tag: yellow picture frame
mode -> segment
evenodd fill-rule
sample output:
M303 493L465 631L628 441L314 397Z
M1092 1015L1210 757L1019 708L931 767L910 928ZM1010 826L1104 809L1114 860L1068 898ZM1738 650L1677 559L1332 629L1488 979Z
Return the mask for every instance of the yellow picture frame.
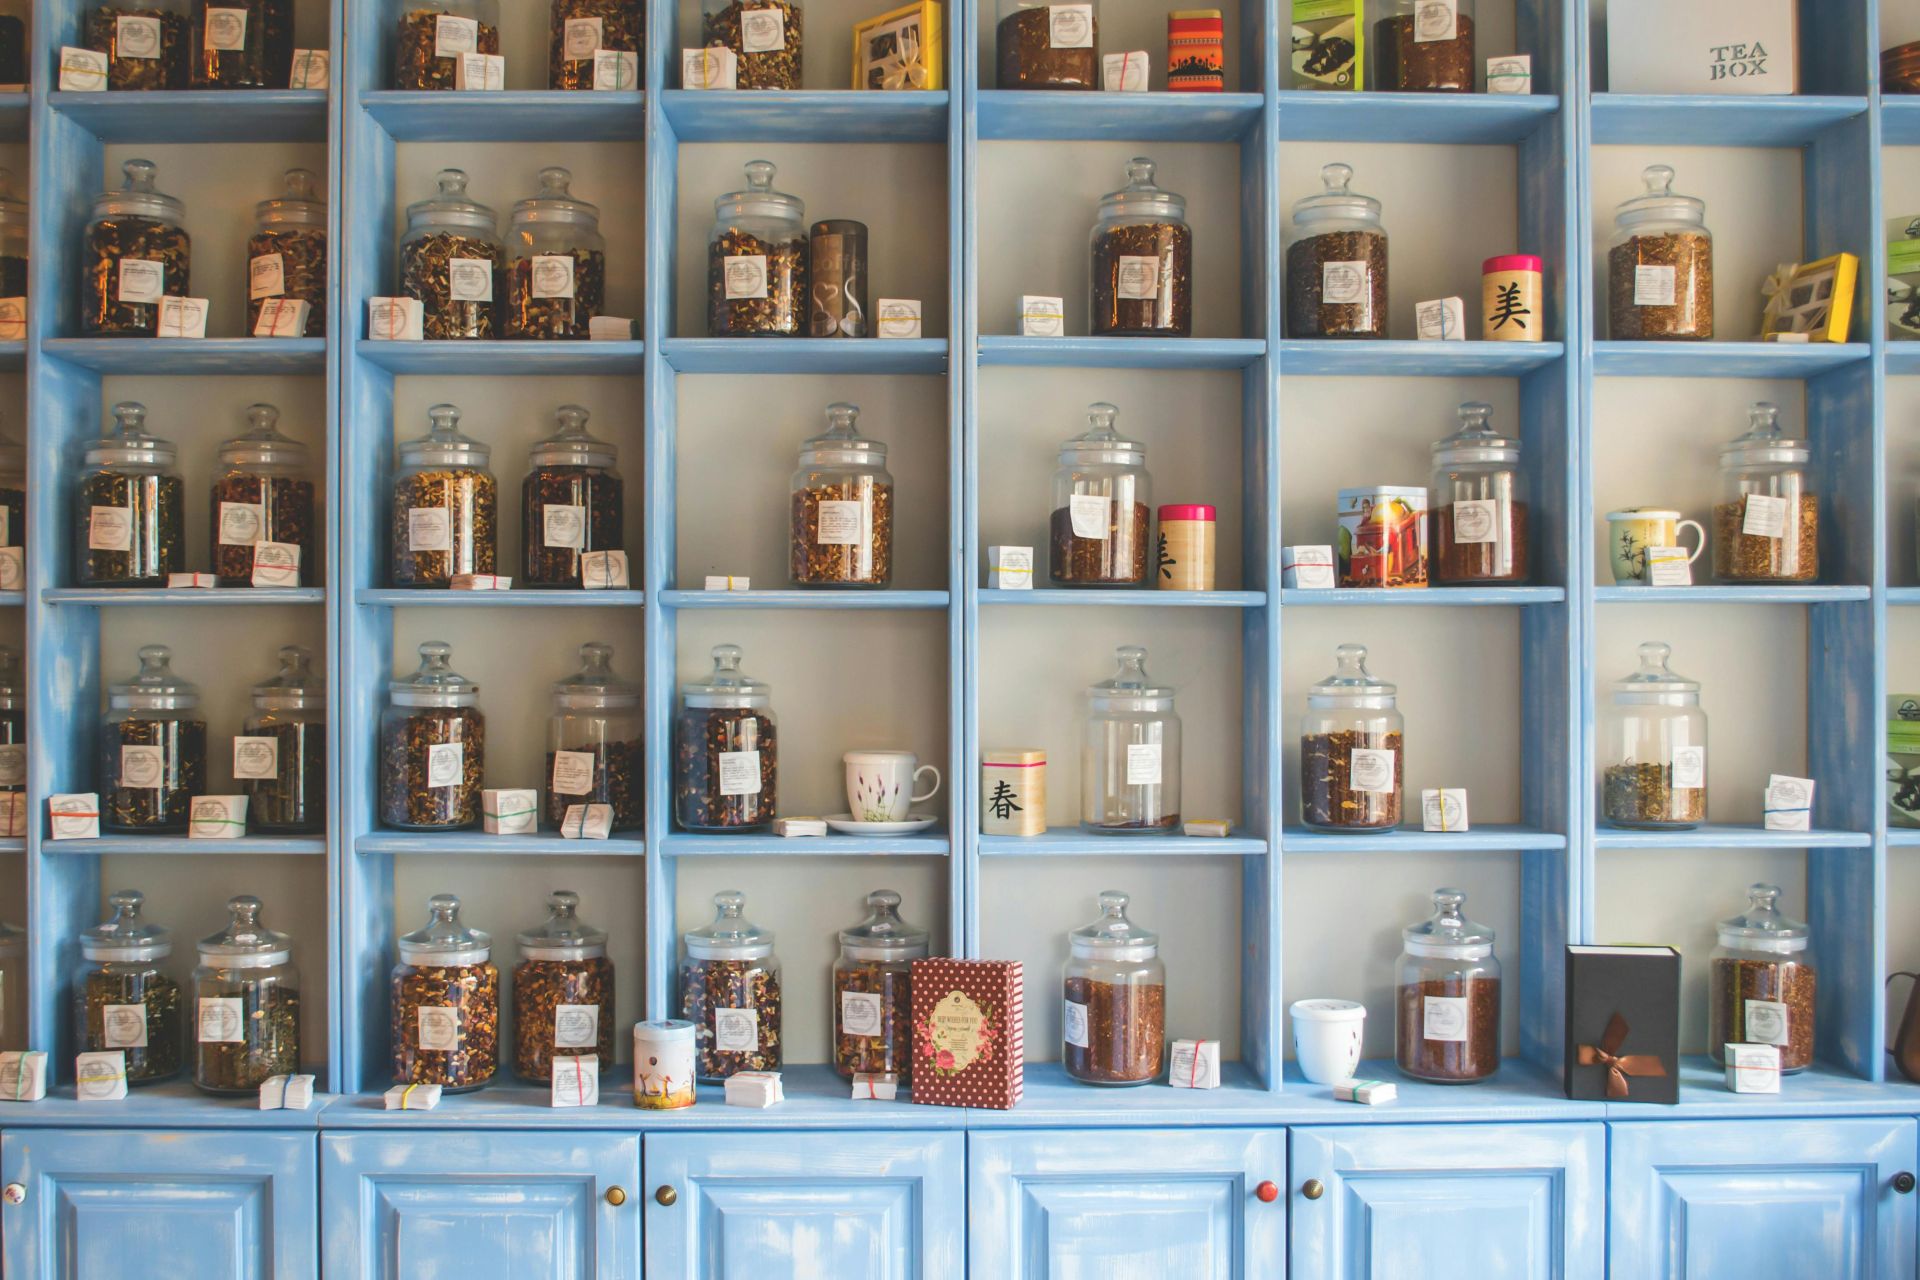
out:
M919 0L856 24L853 29L852 88L885 91L887 86L879 82L889 67L897 69L902 61L898 46L901 32L917 32L920 44L917 62L924 71L923 82L896 86L902 88L937 90L944 88L944 36L941 6L938 0ZM881 46L893 41L892 50Z
M1860 260L1851 253L1840 253L1794 267L1785 285L1767 302L1762 321L1762 340L1845 343L1849 335Z

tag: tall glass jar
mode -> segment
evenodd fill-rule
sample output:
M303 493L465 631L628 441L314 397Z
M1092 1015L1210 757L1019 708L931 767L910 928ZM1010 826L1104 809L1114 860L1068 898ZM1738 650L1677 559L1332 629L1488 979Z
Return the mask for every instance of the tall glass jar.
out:
M87 471L81 476L75 505L76 537L74 556L76 583L82 586L165 586L172 572L184 571L184 483L176 468L177 451L174 443L148 434L144 427L146 406L135 402L121 402L112 408L117 424L104 436L89 443L83 456Z
M27 1013L26 932L16 925L0 922L0 1052L25 1050L27 1046Z
M455 575L496 573L498 485L489 468L490 447L458 430L459 407L442 403L427 410L431 425L427 434L399 445L400 466L392 492L390 514L392 577L395 587L449 587Z
M1099 90L1102 64L1099 42L1099 0L1067 4L1050 4L1042 0L999 0L996 34L997 88L1004 90Z
M1373 32L1376 87L1383 91L1474 92L1476 78L1474 0L1451 0L1447 3L1434 3L1430 0L1392 0L1390 13L1375 23Z
M1089 430L1062 443L1053 483L1048 571L1056 586L1144 586L1148 580L1151 484L1145 463L1145 444L1119 436L1115 430L1118 408L1098 401L1088 407Z
M580 646L581 670L553 684L544 788L546 818L555 826L561 825L570 805L605 804L613 809L612 830L628 830L640 825L644 784L641 687L618 676L611 667L612 646L591 641Z
M21 548L23 553L18 557L0 557L0 590L23 590L24 552L26 540L25 471L25 446L17 439L0 431L0 548Z
M912 1061L911 962L928 957L929 932L904 921L897 912L902 900L899 892L883 889L867 894L868 917L840 933L840 954L833 967L832 1025L835 1070L849 1081L857 1073L894 1073L903 1086L910 1082Z
M440 1084L445 1092L466 1092L482 1087L492 1079L498 1063L499 974L491 959L491 937L460 922L458 896L438 893L429 899L430 920L422 927L398 938L399 962L391 972L391 1043L396 1083Z
M1521 441L1496 433L1489 424L1490 404L1469 401L1459 406L1460 430L1432 445L1433 466L1428 505L1433 527L1433 580L1440 585L1526 582L1529 575L1529 512L1527 477L1521 466Z
M436 174L437 194L407 206L408 228L399 242L400 295L421 301L425 339L492 339L501 337L498 301L503 295L501 280L507 256L498 234L495 210L467 197L468 174L452 167Z
M16 88L24 88L29 81L28 24L31 12L31 0L0 0L0 83Z
M827 406L828 431L804 442L799 453L799 468L791 476L790 580L795 586L886 587L891 583L893 539L892 478L886 467L887 444L862 436L855 425L859 406L841 402Z
M774 165L762 159L746 164L747 189L724 194L715 200L715 219L709 238L709 336L799 336L807 323L808 277L808 238L803 203L798 197L773 190Z
M606 956L607 933L582 921L578 915L580 896L562 889L549 894L547 920L517 935L521 959L513 974L513 1014L515 1034L514 1072L524 1081L549 1083L554 1058L597 1056L601 1072L610 1072L614 1064L614 966Z
M1602 813L1611 825L1630 828L1693 828L1707 820L1706 760L1707 719L1700 705L1700 683L1675 674L1668 665L1671 647L1657 641L1639 645L1639 669L1612 684L1611 701L1600 727L1599 748L1602 767Z
M1366 646L1344 643L1336 648L1336 672L1310 687L1300 743L1302 821L1312 829L1331 832L1384 830L1398 826L1402 817L1404 779L1404 718L1397 708L1396 685L1374 678L1366 667Z
M597 88L640 89L644 65L645 5L639 0L552 0L550 12L549 90L593 90ZM634 53L637 68L631 83L605 84L596 82L595 54L602 51Z
M189 24L189 87L196 89L283 88L290 82L294 47L294 0L192 0Z
M1404 950L1399 962L1397 985L1396 1055L1400 1070L1416 1079L1438 1083L1470 1083L1488 1079L1500 1069L1501 972L1491 928L1468 921L1461 912L1466 895L1458 889L1440 888L1433 893L1435 913L1429 920L1403 930Z
M533 445L529 452L529 471L523 483L523 584L530 587L583 587L582 557L585 553L624 549L624 509L623 480L616 466L618 447L587 432L588 410L578 405L562 405L556 412L557 432Z
M0 795L10 795L24 791L26 770L25 699L20 649L9 645L0 645Z
M183 89L187 87L188 29L185 0L101 0L87 11L84 36L86 48L107 55L107 90L142 90Z
M1320 170L1324 190L1300 199L1293 208L1294 239L1287 249L1285 290L1286 330L1288 337L1386 338L1388 334L1388 239L1381 220L1381 203L1372 197L1349 190L1354 170L1344 163L1331 163Z
M382 713L380 728L380 818L385 825L405 830L443 830L470 827L479 821L484 770L485 719L477 706L478 685L450 669L450 645L439 640L420 644L421 665L413 676L388 682L390 704Z
M257 897L242 895L229 899L229 927L201 940L193 982L197 1034L195 1084L212 1094L237 1095L254 1093L269 1076L296 1073L300 1070L300 974L291 960L291 938L266 927L259 919L262 904Z
M744 918L745 895L736 889L715 893L716 918L709 926L684 933L686 956L680 975L681 1016L697 1027L696 1078L700 1083L718 1083L740 1071L779 1071L782 1064L780 965L774 951L774 935Z
M1126 166L1128 185L1103 197L1091 235L1091 328L1093 335L1150 336L1189 336L1192 316L1192 232L1186 220L1186 198L1154 185L1154 163L1146 157L1134 157Z
M206 726L198 688L175 673L170 666L171 650L162 644L139 648L140 670L130 681L115 683L109 687L109 707L102 720L99 735L101 823L104 830L119 832L148 833L187 829L191 799L206 792Z
M1153 684L1144 669L1145 648L1125 645L1116 650L1118 669L1113 676L1088 688L1088 718L1081 756L1082 828L1090 833L1119 835L1163 833L1180 827L1181 723L1174 709L1174 689Z
M1125 915L1129 894L1109 889L1099 895L1100 917L1069 933L1070 955L1064 971L1063 1066L1067 1075L1083 1082L1101 1085L1140 1085L1159 1078L1164 1054L1166 969L1157 952L1158 935L1134 925Z
M1818 577L1819 501L1813 489L1809 441L1782 437L1776 405L1757 401L1749 409L1749 431L1729 443L1721 453L1722 501L1715 505L1712 537L1715 577L1722 582L1808 582Z
M129 159L122 164L123 187L94 197L91 219L86 228L79 284L79 308L84 336L157 336L161 297L190 295L190 239L183 228L184 206L178 199L155 190L156 166L146 159Z
M498 0L401 0L394 88L401 90L453 90L456 86L456 66L459 56L466 53L500 54Z
M324 337L326 332L327 211L313 171L292 167L283 176L283 194L256 204L256 229L248 241L248 292L246 335L254 335L264 305L273 298L306 301L310 307L301 336Z
M772 822L777 806L777 737L769 686L740 671L741 648L724 643L711 649L714 667L705 679L682 684L682 706L674 725L674 774L675 816L682 827L693 832L762 829Z
M701 0L703 46L730 48L737 56L737 87L742 90L755 89L796 90L802 88L803 6L800 0Z
M1664 164L1643 169L1644 192L1618 205L1608 255L1609 337L1615 340L1712 339L1714 310L1712 237L1705 223L1705 201L1671 191L1676 171Z
M29 208L15 191L13 172L0 168L0 299L26 299L29 250ZM0 31L4 31L5 15L0 13Z
M588 338L591 319L605 310L605 241L598 228L598 209L570 193L571 173L563 167L551 166L540 170L540 192L515 203L507 246L508 278L506 337L524 339Z
M76 1048L81 1052L124 1051L128 1084L139 1085L172 1078L182 1067L183 1029L180 989L159 963L172 953L170 932L142 918L143 893L121 890L109 896L112 918L79 934L79 946L87 967L75 985Z
M1711 954L1708 999L1708 1053L1714 1062L1723 1063L1727 1044L1768 1044L1778 1046L1782 1073L1799 1073L1811 1065L1815 1053L1817 967L1810 949L1810 927L1783 915L1777 908L1780 887L1757 882L1748 888L1748 909L1717 924L1718 945Z
M310 477L308 446L278 431L279 409L265 403L248 406L248 432L223 442L219 453L220 469L213 483L209 512L213 565L220 586L245 587L254 585L309 586L319 577L315 485Z
M249 797L247 819L252 828L265 833L310 833L324 830L327 810L326 690L323 676L313 671L311 650L289 644L278 651L280 667L276 675L252 687L252 705L234 749L234 772L238 788Z

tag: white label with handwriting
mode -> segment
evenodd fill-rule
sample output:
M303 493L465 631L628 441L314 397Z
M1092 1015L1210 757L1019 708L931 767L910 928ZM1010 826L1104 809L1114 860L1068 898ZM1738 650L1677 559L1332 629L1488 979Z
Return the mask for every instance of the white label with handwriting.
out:
M1076 494L1069 497L1069 511L1071 529L1074 537L1105 540L1110 534L1110 513L1112 499L1107 496Z
M862 516L863 504L857 501L835 500L823 500L818 503L818 529L816 542L820 545L858 545L862 540Z
M148 1027L146 1010L144 1004L107 1004L102 1009L103 1046L107 1049L148 1048Z
M264 527L264 504L221 501L219 509L219 540L222 545L252 546L261 540Z
M1357 791L1380 792L1392 792L1395 788L1395 753L1391 750L1356 748L1350 751L1350 788Z
M1159 294L1160 258L1153 256L1137 255L1121 255L1117 262L1115 291L1118 298L1130 300L1155 300Z
M448 552L452 551L450 511L443 507L413 507L408 511L408 549L412 552Z
M567 751L555 751L551 782L552 790L559 795L586 795L591 792L594 773L595 755L591 752Z
M1671 788L1675 790L1699 789L1704 787L1705 761L1704 747L1678 747L1673 750L1671 760Z
M161 57L161 20L157 17L123 15L116 17L113 57L153 60Z
M740 11L741 51L746 54L779 52L786 48L784 11L778 8L750 9Z
M1457 500L1452 503L1452 541L1461 544L1486 544L1496 542L1499 524L1497 499L1480 500Z
M93 506L90 512L88 549L92 551L130 551L132 547L132 523L130 509L114 506Z
M1787 1004L1781 1002L1746 998L1745 1003L1745 1042L1785 1046L1789 1043L1789 1012Z
M1067 999L1063 1008L1063 1038L1066 1044L1083 1049L1089 1047L1088 1022L1088 1005Z
M1457 35L1457 0L1414 0L1414 38L1416 43L1423 43L1454 40Z
M600 1006L587 1004L561 1004L556 1007L554 1048L591 1048L597 1046Z
M1469 1001L1466 997L1425 996L1422 1017L1424 1039L1432 1041L1463 1042L1468 1039Z
M201 997L198 1003L198 1040L202 1043L235 1043L244 1041L245 1017L242 998L234 997Z
M280 252L257 255L249 261L249 296L251 300L282 296L285 294L284 274L284 257Z
M435 53L437 57L452 58L477 51L478 33L478 23L476 19L438 14L435 29Z
M1676 288L1676 269L1671 265L1640 264L1635 267L1633 303L1637 306L1671 306L1675 304Z
M587 18L570 18L565 20L563 39L565 59L579 61L590 59L600 48L603 36L603 20L597 17Z
M278 769L277 751L278 739L272 736L236 736L233 741L233 775L239 780L273 779L277 777Z
M1780 539L1785 535L1790 504L1788 498L1749 493L1746 497L1741 532L1746 536Z
M849 991L841 992L841 1017L840 1034L870 1038L879 1036L883 1029L883 1002L880 993Z
M538 299L572 299L575 295L575 260L571 254L535 255L531 260L531 297Z
M756 795L760 793L762 780L759 750L720 752L718 758L719 789L721 796Z
M419 1006L416 1017L418 1048L422 1050L439 1051L452 1051L458 1047L458 1010L448 1006Z
M1136 743L1126 745L1126 785L1158 785L1162 778L1162 743Z
M1322 264L1322 305L1349 305L1367 303L1370 280L1370 263L1365 260L1331 261Z
M121 748L119 786L129 789L159 789L165 785L165 761L163 749L157 745L133 745L123 744Z
M459 302L490 302L493 298L494 263L487 259L449 258L448 263L449 300Z
M431 788L446 788L461 785L464 773L464 743L430 744L428 754L428 768L427 785Z
M543 540L547 547L578 549L584 546L585 536L586 510L584 505L553 504L543 508Z
M204 39L206 49L221 51L242 51L245 47L248 10L242 8L219 8L209 7L205 10Z
M758 1022L758 1010L753 1008L715 1008L714 1049L727 1052L754 1052L759 1049Z
M119 260L117 301L124 303L146 304L157 303L164 294L165 267L163 262L155 260L124 258Z
M724 291L726 299L766 299L768 295L766 259L764 255L726 255L723 266Z
M1090 4L1057 4L1048 6L1049 47L1054 48L1094 48L1094 7Z

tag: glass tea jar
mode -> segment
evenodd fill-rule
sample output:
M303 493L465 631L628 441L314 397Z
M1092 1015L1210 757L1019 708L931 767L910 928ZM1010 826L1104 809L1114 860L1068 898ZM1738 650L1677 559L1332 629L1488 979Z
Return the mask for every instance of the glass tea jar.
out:
M28 24L32 7L31 0L0 0L0 83L12 86L25 86L29 81Z
M614 966L606 956L607 934L578 918L579 894L561 889L549 894L547 920L517 935L521 958L513 973L514 1071L523 1080L545 1084L550 1082L554 1058L596 1055L601 1072L610 1072L614 1064Z
M1777 909L1780 887L1757 882L1749 886L1747 910L1717 923L1717 945L1711 954L1708 993L1708 1053L1714 1062L1723 1063L1727 1044L1766 1044L1778 1046L1782 1073L1802 1072L1813 1062L1815 1042L1817 968L1810 950L1810 930L1806 923L1789 919Z
M639 89L644 65L645 5L639 0L552 0L550 12L549 90L593 90L597 88ZM608 85L596 83L595 54L601 51L615 51L635 54L636 69L631 82Z
M1062 443L1053 480L1049 548L1049 574L1056 586L1144 586L1148 579L1151 485L1145 462L1145 444L1119 436L1115 430L1118 408L1098 401L1088 407L1089 430Z
M1320 170L1324 190L1297 201L1292 210L1294 237L1287 250L1285 285L1286 332L1289 337L1385 338L1388 333L1388 239L1381 220L1381 205L1378 199L1349 190L1354 170L1344 163L1331 163Z
M565 167L551 166L540 170L538 193L515 203L507 245L507 290L506 337L520 339L588 339L591 319L605 309L605 241L598 228L598 208L570 193L571 173Z
M616 466L618 447L587 432L588 411L579 405L563 405L555 412L556 432L531 446L522 495L523 533L522 582L529 587L582 588L582 558L585 553L624 549L624 482Z
M715 219L709 238L709 336L799 336L808 322L808 230L800 198L773 190L774 164L757 159L746 164L747 189L721 195L715 202Z
M1158 935L1134 925L1126 916L1129 894L1109 889L1099 894L1100 918L1069 933L1070 955L1064 970L1063 1036L1063 1066L1067 1075L1085 1083L1120 1086L1146 1084L1158 1078L1163 1066L1166 970L1158 955Z
M1404 777L1404 718L1397 708L1396 685L1375 678L1366 667L1366 646L1344 643L1336 648L1336 672L1310 687L1300 743L1302 820L1311 829L1331 832L1384 830L1398 826L1402 816Z
M146 407L136 402L121 402L112 409L117 424L104 436L89 443L84 453L85 472L79 482L76 504L75 577L78 586L166 586L171 573L185 571L184 540L184 482L176 470L177 451L174 443L148 434L144 428Z
M737 89L758 89L795 90L802 88L803 7L799 0L702 0L702 46L730 48L737 56Z
M141 833L186 830L192 797L206 793L206 726L198 688L170 668L171 650L165 645L146 645L138 650L140 669L132 679L109 686L109 707L102 719L99 734L99 785L102 828L107 831Z
M928 956L929 933L904 921L897 912L902 900L897 891L883 889L867 894L868 917L840 933L840 954L833 967L832 1025L835 1069L846 1080L859 1073L894 1073L903 1086L910 1082L912 1065L911 964Z
M380 726L379 815L385 825L405 830L442 830L470 827L479 821L484 763L485 720L477 705L478 685L453 671L449 665L451 646L439 640L420 644L421 665L414 675L388 682L390 704L382 713Z
M189 18L189 87L194 89L283 88L290 83L294 48L294 0L192 0Z
M398 937L399 962L391 972L391 1040L395 1082L402 1084L440 1084L446 1092L466 1092L486 1085L494 1075L498 1062L499 974L491 959L490 935L467 927L460 921L458 896L442 893L429 898L430 918L422 928Z
M12 924L0 922L0 1052L25 1050L27 1046L27 1014L26 935L24 930Z
M223 442L219 455L220 470L213 483L209 512L214 573L221 587L276 586L310 586L319 575L315 561L318 543L314 481L310 477L308 446L278 431L279 409L261 402L247 407L248 432Z
M777 784L777 737L769 686L740 671L741 648L723 643L712 648L713 670L704 679L682 684L682 708L674 723L674 785L675 815L682 828L693 831L747 830L767 827L775 817Z
M1776 405L1757 401L1749 407L1749 431L1725 445L1721 453L1722 500L1715 505L1712 535L1715 578L1723 582L1808 582L1818 577L1819 502L1813 491L1810 442L1782 436Z
M408 228L399 242L400 294L422 302L423 336L427 339L496 339L502 335L497 304L506 257L494 209L467 197L468 174L450 167L436 174L437 194L407 206Z
M827 406L828 431L804 441L799 453L799 467L791 476L790 582L796 586L887 587L891 580L893 536L892 478L886 467L887 444L860 435L856 425L858 406L842 402Z
M1705 201L1671 191L1675 172L1670 166L1652 165L1643 170L1644 192L1618 205L1608 255L1608 293L1609 337L1614 340L1712 339L1714 311L1712 237L1705 223Z
M697 1028L696 1079L701 1083L718 1083L740 1071L779 1071L782 1064L780 965L774 950L774 935L744 918L745 895L736 889L715 893L716 918L710 925L683 934L687 957L680 971L680 1014Z
M247 820L252 828L261 832L287 834L319 832L325 828L327 808L326 691L323 676L313 670L313 652L303 647L290 645L279 648L279 672L252 688L252 704L234 748L234 771L237 788L249 797Z
M23 555L17 558L0 557L0 590L23 590L23 582L26 523L25 488L25 446L18 440L0 430L0 547L23 548Z
M451 90L456 88L456 64L462 53L500 54L498 0L401 0L394 88L400 90Z
M1491 929L1468 920L1461 914L1466 894L1457 889L1441 888L1433 892L1434 916L1403 931L1404 944L1397 975L1396 1059L1402 1072L1416 1079L1438 1083L1473 1083L1492 1077L1500 1068L1501 974Z
M139 1085L172 1078L182 1067L183 1029L180 989L159 965L173 951L169 930L149 923L141 914L145 895L135 890L110 894L111 919L81 932L78 941L86 968L75 984L76 1049L83 1052L124 1051L128 1084Z
M259 898L244 894L229 899L229 927L199 941L199 964L192 975L196 1026L195 1084L205 1092L229 1095L252 1094L270 1076L297 1073L301 1070L299 972L291 960L291 938L266 927L259 919L262 905Z
M20 649L10 645L0 645L0 795L24 792L26 772L25 700Z
M0 299L26 299L29 246L29 212L27 204L14 191L14 176L10 170L0 169ZM5 16L0 12L0 31L4 30Z
M590 641L580 646L581 670L553 684L551 710L548 723L544 808L547 821L557 827L563 823L568 807L585 804L608 804L613 810L612 831L630 830L640 824L644 784L641 687L618 676L611 667L612 646Z
M1700 683L1675 674L1669 666L1671 646L1656 641L1639 645L1639 669L1612 684L1610 704L1600 726L1599 749L1603 769L1602 814L1611 825L1629 828L1693 828L1707 820L1706 761L1707 719L1700 705Z
M305 168L291 168L284 173L282 194L256 204L256 228L248 241L248 291L246 335L254 335L264 306L269 300L284 299L307 302L310 308L300 337L325 337L326 330L327 240L327 208L317 189L317 175Z
M1150 336L1189 336L1192 318L1192 232L1186 220L1186 198L1154 185L1154 163L1146 157L1134 157L1126 166L1128 185L1103 197L1091 235L1091 327L1093 335Z
M184 205L180 200L155 190L156 165L146 159L125 160L123 188L96 195L85 234L79 285L79 308L84 336L157 336L159 329L160 299L164 296L190 296L190 239L183 227Z
M1389 13L1373 25L1376 88L1386 91L1474 92L1476 80L1474 0L1449 0L1444 4L1427 0L1392 0Z
M1495 433L1489 423L1491 405L1470 401L1459 406L1460 430L1433 444L1428 508L1433 525L1433 581L1440 585L1527 582L1529 572L1529 512L1527 476L1521 467L1521 441Z
M1081 756L1082 829L1094 834L1156 834L1180 828L1181 755L1181 722L1174 708L1174 689L1152 684L1144 668L1145 648L1123 645L1116 650L1118 668L1113 676L1088 688L1088 715Z
M1068 4L1050 4L1040 0L999 0L996 33L997 88L1005 90L1099 90L1102 64L1099 48L1099 0Z
M496 480L489 468L491 447L459 431L460 408L449 403L429 407L430 428L426 435L402 443L399 448L400 467L393 486L390 511L392 580L395 587L449 587L455 575L496 573L498 492Z
M100 0L87 11L84 29L85 48L107 55L107 90L186 89L189 39L185 0Z

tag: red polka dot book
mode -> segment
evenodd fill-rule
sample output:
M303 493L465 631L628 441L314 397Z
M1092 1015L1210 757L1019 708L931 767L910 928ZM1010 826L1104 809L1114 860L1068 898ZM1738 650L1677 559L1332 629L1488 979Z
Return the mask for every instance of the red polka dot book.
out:
M911 973L913 1049L911 1100L917 1104L1011 1110L1023 1095L1023 979L1021 962L935 958L913 961Z

